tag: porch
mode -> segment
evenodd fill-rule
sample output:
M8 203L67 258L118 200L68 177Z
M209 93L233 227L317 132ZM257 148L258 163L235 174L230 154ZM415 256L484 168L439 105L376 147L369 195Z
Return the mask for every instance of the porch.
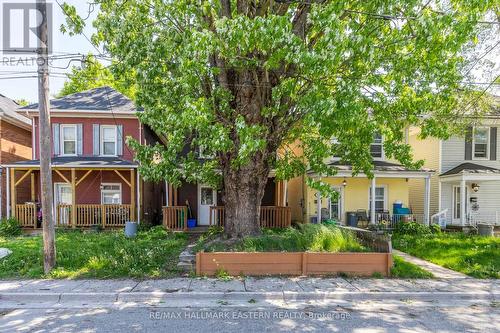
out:
M330 185L337 192L337 196L323 197L314 190L308 190L307 199L308 205L306 211L309 222L316 223L320 221L333 220L346 225L356 225L363 228L370 226L377 226L392 230L397 224L411 221L423 224L429 224L430 218L430 177L434 171L425 169L411 170L397 164L383 161L374 161L373 179L363 174L352 175L352 166L333 163L338 170L337 174L333 177L323 178L310 174ZM423 214L415 214L412 210L409 198L409 179L417 179L424 182L425 191L421 194L424 210Z
M82 160L83 157L78 157L78 161L70 159L53 158L52 165L53 191L54 200L52 210L56 227L81 228L98 227L107 228L114 228L124 226L126 221L135 221L140 214L139 197L139 180L135 164L115 158L95 158ZM7 167L7 192L8 214L16 218L23 228L42 228L43 214L40 203L40 177L39 164L37 160L15 163Z
M206 185L200 184L185 184L177 188L167 183L166 200L167 204L163 209L163 225L170 230L188 230L188 219L190 224L194 224L198 227L220 226L224 226L225 220L225 214L224 203L219 192ZM286 181L275 181L274 177L270 177L266 186L260 209L260 224L262 228L283 228L291 226L291 208L287 206L287 185ZM179 204L181 201L185 205Z
M487 166L470 163L464 163L440 175L441 199L440 197L442 209L448 209L449 213L446 217L446 224L453 226L471 226L475 227L478 223L490 224L500 226L500 170Z

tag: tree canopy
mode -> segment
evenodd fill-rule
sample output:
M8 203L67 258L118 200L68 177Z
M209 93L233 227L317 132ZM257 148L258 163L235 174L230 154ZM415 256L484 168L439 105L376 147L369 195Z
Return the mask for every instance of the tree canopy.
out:
M375 134L383 134L385 155L411 167L418 167L422 162L413 161L410 147L404 141L405 129L410 126L420 126L423 136L447 137L460 115L469 111L469 105L460 101L468 89L460 85L467 62L462 55L463 47L473 41L478 32L478 23L496 1L480 0L422 1L418 0L339 1L317 0L300 1L284 0L179 0L171 1L137 0L129 1L99 0L100 12L94 24L98 32L94 37L114 58L113 73L122 74L134 70L137 83L137 102L145 109L140 120L166 136L169 144L147 147L131 142L141 163L140 172L149 179L164 180L179 185L183 180L219 185L225 191L226 218L232 224L228 231L232 236L255 232L255 228L238 229L248 211L259 206L265 182L271 169L279 179L288 179L310 170L322 176L334 175L337 169L327 163L330 156L338 156L343 163L352 164L354 173L371 174L372 160L369 148ZM212 159L200 159L196 152L200 147ZM310 178L309 185L321 189L321 182ZM249 206L241 202L246 197L256 197ZM250 217L257 224L255 213Z

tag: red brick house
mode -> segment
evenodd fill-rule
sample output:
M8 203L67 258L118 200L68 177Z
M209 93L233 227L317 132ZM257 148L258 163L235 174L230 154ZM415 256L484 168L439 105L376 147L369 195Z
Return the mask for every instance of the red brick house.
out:
M137 171L137 165L134 161L134 153L125 143L126 137L133 137L143 144L154 144L161 139L150 129L139 122L135 105L130 99L109 87L101 87L50 100L52 135L52 168L55 218L57 226L87 227L97 225L105 227L115 227L123 225L127 220L138 220L160 223L162 202L165 197L165 184L155 184L143 181ZM21 161L7 165L10 183L7 194L11 214L18 218L24 227L40 227L40 213L38 203L40 199L39 155L40 151L38 143L39 128L38 105L35 104L19 109L33 119L33 160ZM31 191L29 201L20 195L18 188L24 181L30 184Z
M32 123L30 119L16 112L20 106L14 101L0 94L0 163L2 166L0 176L0 217L3 218L7 216L7 202L6 198L7 188L7 176L3 165L22 160L28 160L32 158ZM29 199L30 190L26 183L18 184L18 194L21 199Z

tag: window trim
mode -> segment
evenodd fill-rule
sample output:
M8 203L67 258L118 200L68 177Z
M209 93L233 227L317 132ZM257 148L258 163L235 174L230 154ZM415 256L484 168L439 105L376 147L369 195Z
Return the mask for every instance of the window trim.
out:
M100 156L111 156L115 157L118 156L118 127L115 125L100 125L100 134L99 132L100 138ZM114 143L115 149L114 154L104 154L104 136L103 134L105 129L114 129L115 133L114 139Z
M77 156L78 152L78 134L77 125L75 124L59 124L60 128L59 138L60 140L59 144L60 146L60 156ZM64 129L67 128L72 128L74 129L75 137L74 141L75 145L75 153L73 154L66 154L64 149L64 145L65 141L67 142L71 142L72 140L64 140Z
M385 160L384 140L384 136L381 134L380 133L381 138L381 142L379 143L374 143L374 136L379 133L374 133L372 140L372 142L370 145L370 154L373 160L379 161L381 160ZM371 149L372 145L380 145L381 149L381 156L379 157L374 157L371 153Z
M104 190L104 186L118 186L119 188L119 192L120 198L119 203L115 204L117 205L121 205L124 203L123 202L122 183L101 183L101 189L100 187L101 195L101 204L104 205L105 205L103 198L104 200L104 194L107 193L115 193L115 190ZM106 204L106 205L110 205L111 204Z
M389 210L388 207L388 186L384 184L385 185L376 185L375 188L383 188L384 190L384 206L383 210ZM371 202L370 198L371 194L371 184L368 188L368 211L370 211L371 207Z
M478 126L473 128L472 135L472 159L475 160L489 160L490 156L490 148L491 142L490 138L491 132L490 134L491 128L487 126ZM486 157L476 157L475 155L476 151L475 142L475 133L476 129L486 129L487 131L486 155Z

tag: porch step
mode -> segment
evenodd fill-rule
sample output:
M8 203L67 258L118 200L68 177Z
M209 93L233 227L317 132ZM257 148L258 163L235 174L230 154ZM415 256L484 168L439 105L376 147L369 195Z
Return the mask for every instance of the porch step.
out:
M180 254L179 259L180 262L194 263L196 258L196 256L194 254L190 253L184 253L184 252Z
M187 233L190 234L202 234L208 231L209 226L197 226L199 227L189 228L187 229Z
M195 270L195 266L194 263L180 262L177 265L178 268L184 271L188 272L193 271Z

